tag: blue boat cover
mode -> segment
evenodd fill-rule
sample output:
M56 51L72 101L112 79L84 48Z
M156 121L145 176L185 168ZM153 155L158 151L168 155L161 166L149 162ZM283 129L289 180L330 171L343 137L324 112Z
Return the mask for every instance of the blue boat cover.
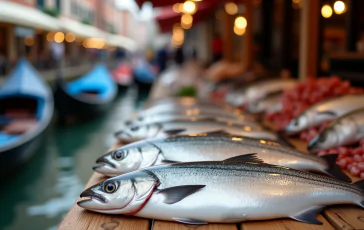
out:
M95 68L85 75L79 79L67 84L67 92L72 95L76 95L85 91L97 91L100 99L107 100L112 97L114 97L116 93L117 87L105 65L101 64L97 64Z
M25 58L21 58L16 66L3 85L0 90L0 98L12 96L20 96L33 98L38 101L37 115L36 113L37 118L41 118L43 112L45 108L45 105L53 96L52 92L50 88L42 79L42 78L32 66Z
M52 94L50 90L48 85L45 83L37 72L30 64L25 58L21 58L18 63L3 85L0 90L0 98L2 98L11 95L21 95L30 96L42 99L48 99Z
M155 80L156 76L156 74L153 70L150 64L145 60L139 60L134 66L134 75L136 79L142 82L147 83L151 83Z

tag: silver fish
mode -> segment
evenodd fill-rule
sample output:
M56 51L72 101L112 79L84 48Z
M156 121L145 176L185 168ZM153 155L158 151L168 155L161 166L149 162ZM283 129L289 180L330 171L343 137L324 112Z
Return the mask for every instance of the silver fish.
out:
M132 142L144 139L156 137L168 137L172 135L182 135L189 134L206 133L220 131L224 131L230 134L258 138L273 140L277 140L277 135L272 132L260 128L256 128L249 126L245 126L237 125L233 123L223 122L216 121L216 119L196 120L190 119L192 120L182 120L169 122L157 123L127 127L120 131L115 133L116 138L117 138L121 141L128 142Z
M173 104L179 105L182 106L188 106L201 105L216 106L220 106L224 107L229 105L226 105L218 104L212 101L207 100L203 100L193 97L173 97L171 98L165 98L157 100L150 102L148 108L153 107L158 105Z
M205 105L182 106L174 104L169 104L163 105L164 104L160 105L154 106L153 107L143 110L139 111L137 115L138 117L145 116L149 116L159 114L171 113L176 112L194 115L205 114L218 115L231 117L235 117L244 114L242 110L236 109L234 109L230 107L224 107Z
M191 119L195 120L208 119L216 119L217 121L224 122L228 122L240 125L249 126L256 128L262 128L260 124L256 122L254 118L250 116L244 116L244 115L236 117L237 118L232 118L220 116L204 115L200 115L192 116L184 114L183 115L179 114L157 114L159 115L154 115L150 116L142 117L138 119L133 119L128 121L123 124L128 125L144 125L152 123L161 123L182 120L186 120Z
M294 119L286 126L285 131L290 134L294 134L304 130L311 127L317 126L323 122L333 120L337 118L353 111L364 107L364 94L358 95L349 95L336 98L325 101L314 105L304 111L301 115Z
M273 112L277 112L281 110L282 110L283 106L281 98L281 94L277 95L268 97L260 100L249 103L248 102L247 110L248 112L253 113Z
M337 155L329 155L322 158L304 153L289 147L283 146L277 142L223 134L204 134L202 135L196 135L176 136L167 138L151 139L135 142L112 151L99 158L96 162L101 164L93 168L95 171L108 176L114 176L138 170L143 168L166 163L167 162L187 162L210 161L221 161L225 159L239 156L250 153L257 153L257 157L263 160L265 163L284 166L301 170L325 173L342 180L347 181L351 180L344 174L336 163Z
M111 178L95 185L82 192L80 196L87 199L77 202L80 207L93 211L102 213L132 215L145 218L180 222L189 224L226 223L233 223L251 220L263 220L281 218L291 218L300 221L313 224L322 224L315 216L327 206L337 204L353 204L364 208L364 180L351 184L327 177L283 167L260 163L253 155L247 155L245 162L232 162L228 160L221 162L206 162L182 163L152 167Z
M348 114L341 117L337 119L332 122L323 130L309 143L308 148L311 151L318 151L324 149L328 149L346 145L354 144L364 138L364 109L360 109Z
M297 85L298 81L294 80L282 79L275 79L271 80L267 80L259 82L248 87L244 89L238 90L227 94L226 98L226 102L234 106L240 106L246 103L254 102L264 98L271 94L281 92L287 89L293 88Z

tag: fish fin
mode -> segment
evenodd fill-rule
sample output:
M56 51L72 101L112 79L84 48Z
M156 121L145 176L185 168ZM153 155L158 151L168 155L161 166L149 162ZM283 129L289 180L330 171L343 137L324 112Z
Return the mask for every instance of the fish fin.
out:
M172 218L174 221L186 224L197 225L204 225L209 224L205 221L197 220L196 219L184 218Z
M165 133L169 135L175 135L180 133L186 131L186 129L173 129L169 130L164 130Z
M178 202L190 195L205 187L207 185L182 185L184 186L179 186L167 188L159 191L159 193L165 195L165 198L164 203L169 204L173 204Z
M257 153L253 153L249 154L246 154L233 157L223 160L223 162L245 162L262 163L260 164L265 163L261 159L257 157Z
M168 160L165 159L161 161L164 163L182 163L180 161L176 161Z
M359 188L362 192L363 194L364 192L364 180L360 180L352 184ZM364 200L363 200L359 202L359 205L364 208Z
M323 115L329 117L327 118L331 118L333 119L337 117L337 114L333 111L328 110L324 111L318 111L317 114L319 115Z
M322 206L316 206L303 211L293 216L290 216L291 218L301 222L312 224L322 224L322 222L317 219L316 216L317 214L321 212L324 207Z
M327 162L328 166L327 170L326 168L326 173L331 176L339 180L351 183L351 179L343 172L342 171L339 165L336 164L336 159L338 158L338 154L330 154L328 155L320 157L322 158Z
M214 135L220 136L219 135L227 136L231 136L231 134L223 130L219 130L215 131L207 132L205 133L211 136Z
M278 142L283 145L286 146L293 148L295 148L295 146L291 143L289 142L285 136L283 131L279 131L277 132L278 138Z

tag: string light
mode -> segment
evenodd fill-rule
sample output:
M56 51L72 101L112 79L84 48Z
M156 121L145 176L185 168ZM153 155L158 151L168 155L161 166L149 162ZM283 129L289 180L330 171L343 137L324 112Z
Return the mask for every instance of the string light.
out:
M324 18L330 18L332 16L333 12L333 11L330 5L324 5L321 9L321 13Z
M76 39L76 38L75 34L71 33L67 33L65 37L65 40L70 43L75 41Z
M183 12L187 14L194 14L197 10L196 4L192 1L187 1L183 3Z
M338 14L343 14L346 10L346 6L344 2L342 1L336 1L333 6L334 10L335 13Z
M239 28L240 29L245 29L247 26L247 21L245 17L241 16L240 16L236 18L235 21L235 27Z
M60 32L57 32L54 36L54 41L58 43L62 43L64 41L65 37L64 33Z
M239 28L235 26L234 27L234 33L239 36L241 36L245 34L246 29L244 28Z
M225 4L225 9L226 13L230 15L234 15L238 13L238 6L233 2L228 2L226 3Z

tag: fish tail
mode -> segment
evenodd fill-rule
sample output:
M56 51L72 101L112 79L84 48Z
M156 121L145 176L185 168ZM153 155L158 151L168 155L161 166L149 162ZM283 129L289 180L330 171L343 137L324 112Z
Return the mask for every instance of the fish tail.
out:
M358 205L362 207L363 209L364 207L364 180L361 180L356 182L352 184L360 189L359 190L362 192L363 198L362 196L363 200L360 201Z
M351 179L341 170L340 166L336 164L336 160L338 156L338 154L330 154L328 155L320 157L323 158L326 162L328 166L328 167L325 171L327 174L339 180L351 183Z

